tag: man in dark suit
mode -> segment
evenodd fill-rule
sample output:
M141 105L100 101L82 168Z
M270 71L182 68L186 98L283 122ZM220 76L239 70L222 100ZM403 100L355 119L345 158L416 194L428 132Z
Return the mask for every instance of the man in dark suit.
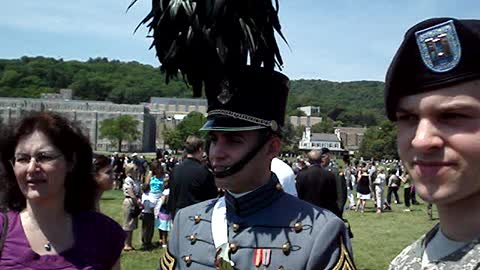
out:
M318 206L329 210L341 218L341 212L337 204L337 192L335 175L321 166L322 154L317 150L313 150L308 153L309 161L311 165L305 170L299 172L296 179L296 185L299 198Z
M169 183L171 191L169 201L169 207L173 218L177 210L203 201L217 197L218 193L213 174L201 163L204 152L204 141L196 136L189 136L186 140L185 147L186 157L182 163L174 167L172 175Z
M339 172L338 168L332 164L331 159L331 151L327 148L321 148L321 159L322 159L321 163L323 168L332 173L335 177L335 181L337 197L337 206L339 210L339 217L342 218L343 214L344 207L347 199L347 188L345 178L343 172Z

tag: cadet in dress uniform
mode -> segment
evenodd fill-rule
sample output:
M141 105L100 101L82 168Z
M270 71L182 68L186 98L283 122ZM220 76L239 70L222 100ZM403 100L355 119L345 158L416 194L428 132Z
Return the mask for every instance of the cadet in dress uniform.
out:
M233 85L242 91L236 91L226 103L220 102L217 97L209 98L208 120L202 129L209 132L210 139L209 158L214 173L217 186L227 189L224 198L211 200L185 208L179 211L175 219L168 250L161 260L162 269L205 269L212 269L224 262L224 269L353 269L350 242L344 223L331 212L311 205L283 191L276 176L270 172L270 163L280 149L279 133L284 119L288 79L282 74L275 72L269 72L259 69L247 68L239 73ZM269 103L279 106L264 106Z
M391 262L390 269L480 269L480 261L480 174L480 20L459 20L451 18L434 18L419 23L408 31L388 71L386 79L385 100L387 115L398 126L398 144L399 154L414 181L417 193L426 201L437 205L440 222L424 236L406 248Z
M179 69L193 89L194 95L200 95L204 89L208 100L207 121L202 129L209 134L208 159L217 187L225 190L225 196L196 204L179 210L175 217L168 247L160 260L160 269L292 269L354 269L350 241L343 221L329 211L312 205L284 192L277 178L270 169L272 159L279 154L281 146L281 137L288 91L288 77L274 70L276 62L281 67L282 61L274 35L275 31L282 36L276 8L270 0L197 1L191 0L179 1L153 1L152 12L143 20L152 30L156 51L168 78L177 74Z

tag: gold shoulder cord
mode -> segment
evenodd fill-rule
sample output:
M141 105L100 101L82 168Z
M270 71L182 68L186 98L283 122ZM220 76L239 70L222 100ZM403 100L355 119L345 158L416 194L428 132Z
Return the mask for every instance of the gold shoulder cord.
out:
M338 260L333 270L356 270L356 269L351 258L349 253L345 246L343 241L343 237L340 237L340 242L341 246L340 255Z
M163 255L160 261L160 266L162 270L173 270L175 267L176 260L174 256L171 254L170 253L168 249L167 249Z

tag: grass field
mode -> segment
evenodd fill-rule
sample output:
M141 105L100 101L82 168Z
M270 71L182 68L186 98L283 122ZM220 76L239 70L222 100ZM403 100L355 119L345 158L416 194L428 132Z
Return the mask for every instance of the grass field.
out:
M386 269L390 261L406 246L431 228L437 221L432 221L428 219L426 211L427 206L424 204L413 206L411 212L403 212L404 205L393 205L393 211L377 215L373 206L373 202L369 201L365 213L359 213L347 210L344 217L348 219L351 225L354 236L352 240L355 260L358 269L365 270L377 270ZM130 270L154 270L158 265L158 260L163 251L162 249L157 249L150 251L135 251L121 254L122 269ZM105 193L102 198L101 203L101 208L102 212L111 217L121 224L122 220L121 204L123 199L123 195L121 191L112 190ZM140 231L138 228L134 234L134 247L140 248ZM154 241L158 241L158 232L155 232Z

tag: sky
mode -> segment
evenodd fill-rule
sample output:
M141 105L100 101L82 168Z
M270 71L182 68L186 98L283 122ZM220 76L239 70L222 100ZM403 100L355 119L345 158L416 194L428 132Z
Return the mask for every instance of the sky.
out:
M285 45L281 39L277 39L280 45L284 64L283 72L292 79L319 79L333 81L347 81L370 80L383 81L389 64L402 40L404 34L410 27L424 19L434 17L452 17L470 19L480 19L480 1L476 0L281 0L279 14L283 32L290 46ZM154 50L148 50L152 39L146 38L147 30L143 25L134 35L133 30L149 11L151 0L140 0L126 13L126 9L132 0L82 0L78 1L52 0L45 1L32 0L4 1L0 10L0 59L15 59L25 56L41 56L85 61L90 58L103 57L125 61L134 61L159 67Z

